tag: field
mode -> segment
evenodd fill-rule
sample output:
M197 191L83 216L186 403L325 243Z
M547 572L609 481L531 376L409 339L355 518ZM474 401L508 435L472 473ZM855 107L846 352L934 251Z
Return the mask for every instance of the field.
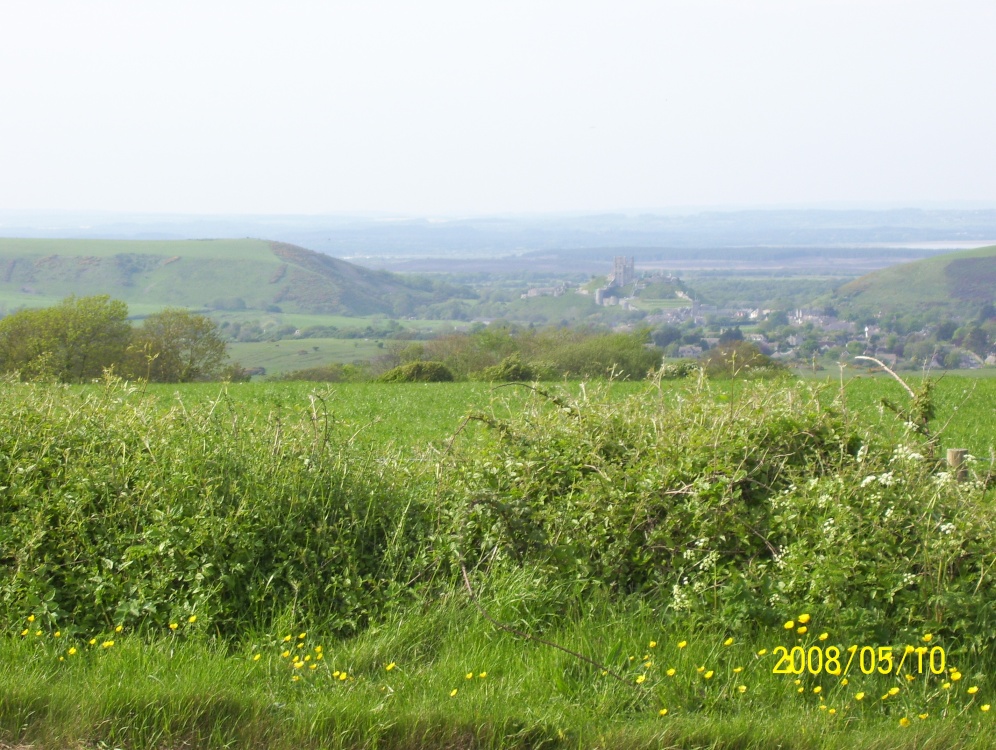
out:
M163 747L978 748L991 747L996 586L992 579L994 535L989 487L996 380L945 377L931 393L914 380L915 402L892 379L863 377L845 381L572 383L492 388L485 384L210 384L137 387L115 381L75 388L4 382L0 429L0 561L6 572L0 594L7 632L0 640L0 743L38 747ZM963 483L932 458L952 446L974 455Z

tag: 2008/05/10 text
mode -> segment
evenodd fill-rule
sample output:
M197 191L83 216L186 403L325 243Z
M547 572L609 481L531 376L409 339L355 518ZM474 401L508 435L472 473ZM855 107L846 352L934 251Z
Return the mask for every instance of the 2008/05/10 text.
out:
M939 646L928 648L923 646L917 647L908 645L895 650L890 646L877 647L852 645L843 651L837 646L822 647L814 646L807 648L796 646L790 649L782 646L775 647L772 654L780 656L772 671L775 674L801 674L805 672L815 675L826 673L834 676L847 675L853 665L866 675L877 673L885 675L902 673L904 665L908 673L923 674L927 672L938 675L946 670L946 659L944 649Z

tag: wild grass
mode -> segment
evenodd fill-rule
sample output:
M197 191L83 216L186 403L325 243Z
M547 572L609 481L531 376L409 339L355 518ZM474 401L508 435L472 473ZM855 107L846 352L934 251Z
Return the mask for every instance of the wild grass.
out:
M993 686L990 499L985 461L972 464L972 482L948 482L924 440L877 400L903 400L898 383L861 380L846 385L847 404L834 403L836 384L819 391L788 383L710 385L691 379L674 383L505 387L495 390L481 383L405 385L349 384L317 390L300 383L135 387L111 380L84 388L4 383L0 433L0 604L5 625L0 647L0 742L50 747L592 747L841 748L988 747ZM862 672L774 674L776 646L845 650L849 645L894 648L944 648L945 668ZM986 388L947 377L938 387L935 427L954 440L992 441ZM483 612L463 583L462 566Z

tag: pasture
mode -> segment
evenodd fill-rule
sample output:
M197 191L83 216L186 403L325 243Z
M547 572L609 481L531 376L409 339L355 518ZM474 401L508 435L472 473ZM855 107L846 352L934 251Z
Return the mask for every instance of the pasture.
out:
M6 632L0 643L0 743L53 747L579 747L851 748L988 747L993 727L994 547L990 477L996 380L945 377L932 392L932 416L889 378L857 378L840 383L678 381L491 387L485 384L208 384L142 387L111 380L81 388L4 382L0 435L0 561L5 571L0 597ZM975 458L961 483L938 461L946 447L966 447Z

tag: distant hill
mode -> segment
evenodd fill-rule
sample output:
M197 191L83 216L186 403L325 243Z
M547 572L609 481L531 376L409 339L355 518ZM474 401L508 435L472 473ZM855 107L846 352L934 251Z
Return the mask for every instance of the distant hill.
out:
M916 311L934 310L957 316L971 316L976 314L983 305L996 301L996 245L976 249L952 253L891 267L868 274L838 288L834 294L834 304L841 312L906 313Z
M371 270L290 244L251 239L163 241L158 240L0 239L0 298L8 309L19 306L42 306L69 295L109 294L141 309L164 306L228 310L251 309L333 315L366 315L378 313L399 316L414 314L420 306L461 296L459 288L431 280Z

